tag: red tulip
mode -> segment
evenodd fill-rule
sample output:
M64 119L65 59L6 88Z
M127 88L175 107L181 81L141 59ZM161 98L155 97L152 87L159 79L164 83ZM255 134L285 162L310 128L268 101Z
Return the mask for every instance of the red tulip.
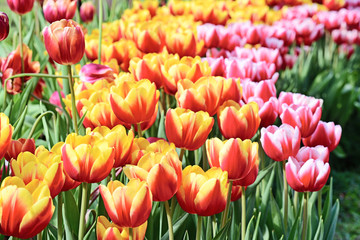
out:
M5 157L6 160L9 161L12 159L17 159L18 155L22 152L26 152L26 151L30 152L34 154L36 149L35 142L33 138L29 139L21 138L17 140L12 140L4 157Z
M9 20L7 14L3 12L0 12L0 41L1 41L7 38L9 31Z
M53 23L48 27L45 27L43 34L46 49L50 57L56 62L63 65L70 65L75 64L79 62L83 56L85 51L85 43L84 36L83 32L81 28L75 21L71 20L61 20Z
M89 1L89 2L82 3L81 7L80 8L80 17L83 22L88 23L92 21L94 17L95 12L95 8L92 2Z
M61 20L62 19L72 19L74 16L76 12L77 2L77 0L45 0L43 4L43 6L44 18L50 23Z
M26 14L27 13L31 11L33 7L34 3L35 0L7 0L8 5L11 10L16 13L20 15Z

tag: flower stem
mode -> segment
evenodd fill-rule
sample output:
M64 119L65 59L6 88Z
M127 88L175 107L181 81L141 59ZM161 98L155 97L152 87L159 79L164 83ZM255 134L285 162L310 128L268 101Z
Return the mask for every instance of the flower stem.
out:
M170 208L168 201L164 201L165 208L167 216L168 224L169 236L169 240L174 240L173 228L172 221L172 216Z
M243 240L245 239L246 227L246 200L245 191L245 187L242 186L242 190L241 203L242 210L241 211L242 215L241 220L241 239Z
M206 145L205 142L201 148L202 150L203 163L202 166L203 164L203 169L204 171L208 170L208 166L207 162L208 164L207 155L206 149Z
M304 193L303 210L303 225L302 236L302 240L305 240L306 238L307 232L307 228L308 208L307 204L308 206L308 194L309 196L308 192L306 192Z
M129 240L133 240L133 228L129 227Z
M101 48L102 44L102 30L103 14L103 1L101 0L99 0L99 38L98 55L98 63L101 64L101 54L102 46Z
M179 160L182 161L185 151L185 149L181 148L179 156Z
M23 52L23 47L22 30L22 15L19 15L19 42L20 50L21 66L21 73L24 73L25 71ZM24 80L25 79L21 78L22 82L24 82Z
M76 104L74 88L74 82L72 76L72 74L71 65L68 65L69 82L69 86L71 94L72 112L72 116L75 132L78 136L77 116L77 113Z
M298 201L299 195L298 197L299 193L296 191L295 191L294 195L293 199L294 197L294 206L296 212L297 210L298 205Z
M84 238L85 229L86 225L85 219L85 215L87 208L88 203L87 194L87 189L89 184L85 182L83 182L82 185L82 190L81 207L80 215L79 228L78 239L81 240Z
M48 114L52 114L54 117L55 119L55 115L54 112L50 111L45 111L47 112L42 113L36 120L32 127L30 132L28 136L28 139L32 138L33 135L35 131L37 126L42 118L46 115Z
M222 216L221 224L221 228L223 228L224 227L226 222L229 209L229 208L231 201L231 194L233 182L231 180L229 183L229 187L227 197L227 201L225 209Z
M38 234L37 235L37 240L42 240L42 231Z
M57 219L58 223L57 238L58 239L62 239L63 237L63 225L62 208L62 192L60 192L60 194L58 196L58 210L57 208L58 214Z
M198 216L197 225L196 240L200 240L202 228L202 216L199 216L198 214L197 218Z
M137 125L138 137L141 138L142 136L141 123L137 123Z
M286 161L282 161L283 169L283 177L284 191L283 195L284 203L284 227L285 233L287 232L288 214L288 186L286 178L286 174L285 167Z
M319 220L322 215L322 190L321 188L318 192L318 212Z

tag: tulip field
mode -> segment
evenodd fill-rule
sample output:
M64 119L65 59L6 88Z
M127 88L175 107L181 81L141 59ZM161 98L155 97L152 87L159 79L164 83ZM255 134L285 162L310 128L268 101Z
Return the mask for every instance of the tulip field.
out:
M0 239L32 239L43 240L64 239L197 240L204 239L259 240L309 240L360 239L359 171L360 110L360 0L225 0L221 1L91 0L0 0L0 138Z

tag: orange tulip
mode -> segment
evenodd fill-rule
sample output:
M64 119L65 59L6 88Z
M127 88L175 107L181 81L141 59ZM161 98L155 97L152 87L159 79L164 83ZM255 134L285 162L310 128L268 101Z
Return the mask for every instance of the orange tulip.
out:
M224 137L228 139L231 138L251 139L255 134L258 129L260 124L259 108L256 102L251 102L242 106L242 107L237 103L231 100L227 100L218 110L218 124L221 132Z
M110 181L107 186L101 185L99 187L102 198L103 198L106 210L110 217L113 222L121 227L130 227L132 228L137 227L145 223L150 215L152 207L152 194L146 182L142 181L138 179L131 179L125 187L121 182L117 181Z
M145 22L141 23L133 29L133 34L134 42L135 42L138 49L145 53L156 53L161 51L163 46L163 41L161 37L162 33L161 32L160 24L159 23L155 23L152 21L148 21L150 22Z
M177 54L181 57L186 56L195 57L200 49L204 47L204 43L202 40L198 45L197 43L195 35L193 31L192 30L183 28L173 29L168 28L166 31L165 44L167 49L169 53L176 54Z
M61 191L63 187L65 180L65 176L63 172L63 164L60 155L53 154L46 150L37 155L32 154L34 153L26 152L20 153L16 160L12 159L10 163L12 171L14 176L21 178L24 182L26 184L30 183L33 179L37 179L46 183L50 189L51 197L53 198L58 195Z
M193 214L197 214L201 216L210 216L221 212L225 209L228 189L228 175L226 171L223 171L219 168L212 168L205 172L198 166L194 165L195 166L187 166L183 171L183 176L182 183L176 195L179 204L184 211Z
M219 103L220 107L224 102L228 100L232 100L238 103L241 101L243 93L243 91L242 87L240 83L240 79L238 78L226 78L228 79L224 79L223 85L223 89L220 104Z
M156 90L155 84L146 79L139 81L123 81L118 84L118 86L113 86L110 91L111 91L109 100L112 108L114 112L118 119L125 123L130 124L136 124L144 122L149 121L153 116L158 103L159 95L159 91Z
M134 138L134 134L131 129L127 135L125 126L119 125L110 130L107 126L103 126L95 128L92 132L88 134L97 136L104 139L109 145L109 147L114 148L114 168L121 167L125 165L130 154L131 146L132 148Z
M13 130L13 128L10 123L9 125L9 120L7 116L3 113L0 113L0 159L2 159L7 151L9 146L10 146Z
M128 240L129 238L129 229L120 227L114 223L110 223L108 219L107 218L103 216L99 216L97 219L96 229L97 235L97 240ZM147 225L147 220L146 222L138 227L133 229L133 240L143 240L145 236Z
M211 167L219 167L223 170L228 172L229 176L229 180L236 181L236 185L246 186L251 184L255 181L258 170L259 159L258 158L258 143L254 142L253 144L249 139L243 141L239 138L235 139L231 139L223 141L217 138L213 138L206 141L206 145L207 153L208 160Z
M51 58L56 62L63 65L70 65L78 63L82 58L84 54L85 50L85 45L84 34L80 26L75 21L71 20L62 20L52 23L49 27L45 27L43 34L45 46L48 53Z
M201 147L205 142L211 130L214 123L214 119L206 112L200 111L195 113L193 111L181 108L174 109L169 109L167 112L165 122L165 127L166 135L169 141L170 142L174 143L176 147L191 150L195 150Z
M182 171L182 166L178 156L174 149L167 152L160 152L156 153L152 152L147 153L142 157L140 159L137 166L128 165L124 167L124 172L129 179L136 178L147 182L152 193L154 201L166 201L170 199L176 193L179 188L181 183Z
M62 148L61 147L62 156L64 163L64 168L71 178L77 181L82 182L93 183L101 181L108 176L113 166L114 162L114 149L110 147L106 141L98 138L98 137L86 135L87 136L79 136L74 133L68 135Z
M0 233L3 235L26 239L34 237L42 231L49 223L52 217L55 208L53 204L49 189L45 183L38 180L32 180L30 183L26 184L18 177L6 177L1 184L0 193Z
M219 106L222 94L223 88L223 77L210 77L203 77L198 80L194 83L189 80L185 79L178 82L178 91L175 96L177 100L179 107L189 109L196 112L199 111L204 111L208 112L211 117L216 113Z

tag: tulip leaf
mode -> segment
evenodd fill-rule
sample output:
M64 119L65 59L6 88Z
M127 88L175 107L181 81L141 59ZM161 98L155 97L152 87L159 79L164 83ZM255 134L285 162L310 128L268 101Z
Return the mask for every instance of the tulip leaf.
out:
M276 162L275 161L268 166L260 171L259 172L257 177L254 183L247 188L246 192L250 195L255 191L257 186L265 177L273 168L275 166Z
M331 214L328 219L325 220L330 223L329 226L330 227L326 229L326 235L324 239L333 239L335 234L336 226L339 214L340 207L339 200L337 199L334 205L331 210Z
M22 126L23 128L23 125L27 112L28 107L26 106L24 110L18 119L15 123L14 126L13 137L14 139L18 139L20 137Z
M188 213L184 213L173 225L173 230L174 236L179 235L181 235L181 232L185 231L186 226L185 222L187 222L189 217L192 216ZM169 235L168 231L162 236L161 240L165 240L169 239Z
M35 27L35 21L31 21L30 29L28 31L26 35L23 39L23 43L29 46L30 41L31 42L33 34Z
M259 229L260 221L261 217L261 213L260 211L257 217L256 226L255 224L254 234L252 240L256 240L258 238L258 234L260 230Z
M80 136L81 135L85 135L85 127L83 126L83 122L85 118L87 113L89 112L87 110L79 120L78 118L78 123L77 123Z
M217 233L213 240L219 240L226 239L227 234L228 235L230 228L231 223L231 219L229 219L226 223L224 227Z
M52 239L56 240L57 238L57 228L51 224L49 224L45 230L47 229L47 239L53 240Z
M160 114L160 117L158 129L157 136L158 138L162 138L167 139L165 129L165 113L160 111L159 110Z
M88 213L91 214L93 217L93 221L90 227L88 227L88 229L84 237L84 240L90 239L91 235L93 239L95 236L92 236L93 233L93 229L95 228L97 221L97 215L95 210L93 209Z
M185 231L185 233L183 239L184 240L190 240L188 231Z
M327 223L328 223L327 219L328 219L332 205L333 187L333 180L334 179L330 178L330 184L327 196L325 200L324 207L322 213L325 223L325 229L328 229Z
M271 216L272 216L271 221L273 228L274 229L276 234L280 236L283 234L284 230L284 223L280 209L272 193L273 192L270 192L270 196Z
M5 108L5 106L6 102L2 103L5 105L1 107L3 108L1 109L4 109L3 112L5 115L10 116L12 108L13 108L13 105L14 103L12 99L10 101L6 106Z
M246 229L245 240L250 240L250 236L251 234L254 230L254 223L253 223L255 216L253 215L250 220L248 224L247 225ZM241 224L243 224L242 222Z
M70 229L72 235L77 236L78 231L79 227L79 220L80 216L78 208L74 197L71 191L66 191L64 201L65 219L67 222Z
M317 230L313 239L315 240L319 240L323 239L324 229L323 219L321 219L318 226Z

